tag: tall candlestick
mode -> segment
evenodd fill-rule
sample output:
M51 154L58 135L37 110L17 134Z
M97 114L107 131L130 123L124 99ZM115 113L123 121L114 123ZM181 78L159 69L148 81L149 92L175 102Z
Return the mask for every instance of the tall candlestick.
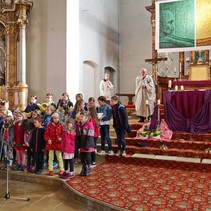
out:
M158 125L160 121L160 104L158 104Z
M148 111L149 113L148 109L149 105L149 102L150 101L146 100L146 122L148 122Z
M172 81L170 79L168 82L168 88L171 89L172 85Z
M160 105L160 99L158 99L157 104Z
M181 90L184 90L184 87L185 86L181 85Z
M175 91L178 91L178 85L175 85Z

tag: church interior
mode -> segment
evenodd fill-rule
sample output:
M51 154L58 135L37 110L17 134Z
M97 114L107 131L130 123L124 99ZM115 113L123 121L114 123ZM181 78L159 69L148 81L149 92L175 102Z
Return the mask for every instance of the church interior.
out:
M60 167L54 166L54 175L49 177L47 165L41 174L35 174L24 171L16 171L9 164L7 158L5 167L5 160L2 154L4 146L4 124L1 129L0 140L0 210L74 210L107 211L120 210L144 210L206 211L211 210L211 187L210 183L211 153L211 30L209 24L211 20L210 12L211 7L210 0L57 0L0 0L0 102L9 102L9 110L23 112L26 118L29 118L26 108L30 103L30 99L36 96L38 109L45 107L45 101L46 93L51 93L55 102L59 101L63 93L68 93L71 103L76 104L76 93L83 93L84 103L92 96L97 100L100 95L99 85L105 73L109 74L114 87L111 94L118 96L125 108L131 130L126 135L126 156L116 156L119 150L117 133L111 117L109 134L112 142L114 155L106 154L102 156L96 153L96 164L88 176L80 176L81 166L80 160L74 164L74 178L62 179L58 176ZM155 94L153 99L142 98L142 106L146 113L138 115L136 106L137 98L137 87L136 80L143 68L147 70L148 74L152 80ZM97 150L100 150L101 140L100 134L97 143ZM148 90L148 86L141 86L142 94ZM150 111L150 102L154 103L151 115ZM3 112L0 107L0 117ZM143 121L138 119L144 117ZM106 152L108 147L106 143Z

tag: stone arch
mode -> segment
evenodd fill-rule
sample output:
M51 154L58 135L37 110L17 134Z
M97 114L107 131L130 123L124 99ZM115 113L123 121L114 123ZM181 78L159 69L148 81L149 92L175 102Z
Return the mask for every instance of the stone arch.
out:
M104 73L109 73L110 75L110 80L113 84L114 85L114 89L112 94L115 94L115 92L117 88L117 78L116 77L117 73L116 75L117 72L114 68L110 66L106 66L105 68L104 66Z
M99 65L95 63L96 62L89 60L87 60L83 62L83 92L85 97L85 101L87 101L89 97L95 97L96 100L99 94L99 80L98 82L99 74Z

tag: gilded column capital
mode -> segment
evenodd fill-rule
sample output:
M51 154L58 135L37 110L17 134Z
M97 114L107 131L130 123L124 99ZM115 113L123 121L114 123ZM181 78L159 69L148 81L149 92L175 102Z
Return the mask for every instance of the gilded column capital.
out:
M27 0L19 0L16 2L17 6L17 12L16 14L18 18L17 21L17 23L21 29L25 28L28 22L27 16L29 13L33 5L33 3Z

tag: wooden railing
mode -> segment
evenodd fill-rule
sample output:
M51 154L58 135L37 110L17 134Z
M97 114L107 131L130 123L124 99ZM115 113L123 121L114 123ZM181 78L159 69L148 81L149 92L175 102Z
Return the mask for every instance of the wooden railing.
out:
M135 104L134 103L133 99L135 96L135 94L131 94L121 93L116 93L117 96L122 97L126 97L127 99L126 104L131 105Z

